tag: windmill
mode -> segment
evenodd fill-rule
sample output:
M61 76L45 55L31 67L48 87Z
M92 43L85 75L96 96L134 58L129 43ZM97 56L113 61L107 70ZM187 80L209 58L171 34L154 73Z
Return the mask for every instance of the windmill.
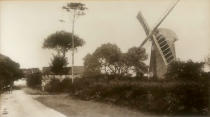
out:
M150 29L141 12L138 13L137 18L142 26L145 32L147 37L145 39L141 44L140 47L141 47L149 40L151 40L152 43L150 61L149 70L149 74L150 78L152 76L156 77L163 78L163 76L167 71L167 66L171 63L176 59L175 49L174 42L177 40L176 35L173 31L169 30L170 29L159 28L160 25L175 7L179 1L180 0L177 0L172 6L171 8L166 11L166 13L155 26L153 29Z

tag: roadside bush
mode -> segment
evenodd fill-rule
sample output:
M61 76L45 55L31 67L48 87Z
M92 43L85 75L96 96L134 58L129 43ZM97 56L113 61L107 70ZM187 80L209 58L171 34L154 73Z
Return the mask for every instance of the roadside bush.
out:
M45 89L46 91L56 93L61 92L61 83L59 79L53 78L52 78L49 83L46 84Z
M27 86L31 87L32 88L41 88L42 80L42 76L41 72L36 72L38 73L33 73L29 75L26 81L27 82Z
M210 79L208 73L202 75L202 79L201 77L200 80L174 80L176 79L171 80L167 79L168 80L144 80L137 78L109 78L101 76L89 78L81 78L75 79L73 85L70 79L64 79L61 83L58 79L54 79L46 85L48 86L47 90L50 92L69 92L71 95L84 100L92 100L110 103L131 108L138 110L152 113L162 115L207 115L209 111L209 97L210 91L208 90L210 86L209 83Z
M72 90L72 80L68 78L63 79L60 83L60 88L62 92L70 92L68 91Z
M207 115L208 113L209 104L208 106L209 97L208 90L208 86L206 83L205 85L198 83L192 83L194 84L189 84L181 85L174 87L169 93L172 95L166 95L170 98L167 100L170 105L168 105L168 111L174 114L185 115Z
M194 62L191 60L187 61L176 61L170 64L167 71L166 76L168 79L185 80L185 81L190 80L199 80L199 78L201 78L203 70L203 67L204 63L200 62Z
M51 59L50 71L51 71L56 74L58 75L67 74L68 70L64 68L66 67L68 63L67 58L62 56L56 55L54 55L52 61Z
M193 82L171 81L163 81L165 82L157 81L153 81L131 80L116 80L116 79L108 81L102 80L98 80L100 79L89 79L89 83L87 79L75 79L75 83L73 84L74 90L72 94L77 97L84 100L93 100L111 103L118 105L124 106L139 110L162 115L166 114L169 115L207 115L208 113L209 93L208 89L209 87L208 82L204 82L202 81L198 82L191 81Z

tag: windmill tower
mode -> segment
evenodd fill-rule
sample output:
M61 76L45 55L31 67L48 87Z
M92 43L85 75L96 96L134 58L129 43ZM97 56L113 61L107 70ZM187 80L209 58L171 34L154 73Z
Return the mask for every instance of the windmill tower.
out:
M168 29L162 28L158 28L160 25L174 8L177 4L180 1L178 0L177 0L170 9L166 11L166 13L152 30L150 28L144 18L141 12L138 13L137 18L141 24L147 36L140 46L141 47L149 40L151 40L152 44L151 51L150 62L149 71L149 75L150 77L155 76L153 77L163 78L165 73L167 72L167 66L176 59L175 46L174 44L177 39L176 34L172 31Z

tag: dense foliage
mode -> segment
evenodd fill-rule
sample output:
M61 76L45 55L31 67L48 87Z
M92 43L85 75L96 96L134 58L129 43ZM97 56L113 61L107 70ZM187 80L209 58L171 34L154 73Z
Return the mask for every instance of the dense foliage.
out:
M99 74L101 74L100 68L100 64L98 60L97 62L97 58L91 54L87 54L84 58L84 70L85 68L83 75L85 76L89 76L90 77L95 76Z
M90 78L76 79L73 85L70 79L65 79L61 82L58 80L53 80L49 83L48 87L48 91L53 92L69 92L71 95L84 100L91 100L100 101L108 103L112 103L117 105L129 107L137 110L142 111L163 115L207 115L209 110L209 89L208 91L209 85L209 80L196 82L192 81L191 82L171 81L152 81L126 78L118 79L117 78L109 80L103 77L98 77L94 78Z
M127 53L122 53L120 49L117 45L109 43L105 44L103 44L94 51L93 54L89 54L84 58L85 76L91 76L100 74L104 74L109 75L122 77L131 75L133 71L136 75L137 76L143 76L143 74L147 71L147 67L145 63L144 62L147 58L146 52L145 49L137 47L130 48Z
M70 11L75 10L77 13L77 15L84 15L84 11L88 8L84 5L86 4L80 3L75 3L72 2L68 3L66 4L68 5L61 7L68 12L72 12Z
M127 63L128 61L129 65L134 67L134 71L135 71L137 77L141 77L144 73L146 73L148 69L147 68L146 64L142 62L144 61L149 57L146 54L146 50L142 48L137 47L133 47L131 48L130 48L126 54L126 59L125 59Z
M51 72L58 75L65 74L69 71L66 68L66 67L68 63L66 55L66 54L70 49L72 52L73 46L73 37L74 39L74 49L78 49L77 48L84 45L84 40L75 35L74 35L71 33L63 31L59 31L57 32L52 34L46 38L43 44L43 48L52 49L56 51L57 53L58 54L54 55L52 61L51 59L50 68Z
M71 79L65 79L62 81L57 80L50 83L50 91L65 92L69 92L71 95L84 100L92 100L105 102L128 107L138 110L161 115L182 115L180 116L187 115L199 116L202 115L208 115L209 111L209 100L210 90L209 92L210 84L210 72L202 72L202 63L200 63L189 61L186 62L180 61L172 63L167 74L167 78L163 80L143 79L135 78L127 76L121 77L112 76L113 78L107 79L104 75L100 74L90 77L86 77L79 79L75 79L74 85L71 83ZM182 70L176 70L180 68ZM185 71L185 73L182 72Z
M69 70L65 69L68 64L67 59L66 57L55 55L57 56L53 56L53 60L52 58L50 68L51 72L52 72L57 75L67 74L69 72L67 71Z
M59 79L53 78L52 78L50 82L46 84L45 89L46 91L54 93L57 92L61 92L61 83Z
M168 72L167 70L166 77L168 77L170 79L175 79L179 80L177 79L186 80L195 80L201 78L203 73L203 67L204 63L202 62L194 62L191 60L187 61L176 61L170 64L169 68L168 66Z
M57 55L61 55L65 57L66 53L67 52L72 49L72 33L67 32L63 31L59 31L57 32L52 34L46 38L43 44L43 48L46 48L55 50L57 53ZM75 35L73 35L74 37L74 47L75 49L79 47L84 45L84 40Z
M21 70L20 69L20 65L9 58L2 55L0 55L0 84L1 88L7 85L9 85L13 84L14 81L17 80L23 76L21 75L23 75Z
M33 73L27 76L29 77L26 79L27 86L32 87L30 88L35 88L40 89L41 88L42 80L42 76L41 72L36 72L38 73Z

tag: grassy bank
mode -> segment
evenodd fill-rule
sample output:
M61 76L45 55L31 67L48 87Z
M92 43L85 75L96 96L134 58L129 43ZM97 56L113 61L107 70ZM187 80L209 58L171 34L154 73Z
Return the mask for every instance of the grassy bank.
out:
M30 95L45 95L50 94L48 92L44 92L38 89L34 89L26 87L23 87L20 89L25 90L23 91Z

